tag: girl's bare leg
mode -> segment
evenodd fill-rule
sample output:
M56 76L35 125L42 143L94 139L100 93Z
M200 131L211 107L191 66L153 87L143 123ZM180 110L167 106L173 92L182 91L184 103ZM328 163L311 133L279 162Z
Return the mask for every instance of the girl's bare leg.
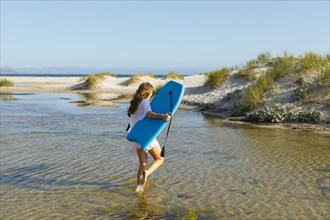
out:
M137 185L139 185L143 177L143 171L145 171L147 167L147 155L142 149L138 149L137 152L139 160L139 165L140 163L139 168L137 174Z
M152 156L154 159L154 161L147 170L145 168L142 173L143 175L143 176L139 184L141 185L145 185L147 183L147 179L149 175L150 175L162 165L164 161L164 158L160 156L161 152L161 149L159 145L154 146L149 152Z

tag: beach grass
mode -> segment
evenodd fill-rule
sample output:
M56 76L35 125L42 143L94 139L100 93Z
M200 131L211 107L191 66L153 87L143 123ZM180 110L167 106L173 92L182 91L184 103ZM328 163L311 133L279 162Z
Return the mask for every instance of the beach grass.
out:
M177 73L173 71L167 74L163 77L164 80L169 79L175 79L173 80L178 79L184 80L183 79L185 78L183 76L178 73Z
M330 60L329 60L322 71L321 75L320 76L322 82L327 85L330 86Z
M151 78L156 79L158 78L155 74L151 73L147 73L146 76Z
M266 52L259 54L257 59L259 64L264 64L272 60L272 56L270 52Z
M244 78L245 78L251 81L256 79L257 77L253 70L254 69L246 68L244 69L240 69L238 72L238 76Z
M271 91L274 88L276 80L284 77L293 72L295 65L297 59L292 56L285 53L283 57L279 57L275 59L272 66L262 75L250 86L244 91L244 96L245 104L243 108L245 112L246 111L252 110L264 102L264 98L267 91Z
M275 83L273 79L270 75L266 73L258 78L255 83L254 83L245 90L244 94L244 98L245 102L244 109L246 111L253 109L263 103L265 94L269 89L270 91L275 84Z
M14 86L14 83L11 81L6 79L2 79L1 81L0 79L0 87L10 87Z
M127 83L128 86L132 85L138 82L144 75L141 73L137 73L139 74L136 74L131 77Z
M85 82L87 88L90 89L94 89L98 87L99 83L108 77L118 77L114 74L112 74L108 72L103 72L96 74L92 74L88 76Z
M246 112L255 108L264 103L264 98L267 92L271 92L274 87L275 89L276 81L289 75L294 76L298 85L295 94L298 100L307 101L312 100L315 87L310 83L305 81L304 76L307 73L314 73L316 72L321 73L318 79L320 90L327 90L327 98L330 94L330 62L329 56L322 57L313 52L308 52L304 55L300 57L295 57L286 52L284 52L283 56L272 59L272 64L266 72L262 75L251 85L244 90L244 97L245 103L241 110ZM254 76L247 69L238 71L240 75L251 79ZM267 60L268 55L260 55L259 59L263 61Z
M235 69L239 69L238 74L239 77L245 78L251 81L256 79L257 77L254 71L257 68L261 65L265 65L272 60L272 56L270 52L265 52L258 55L257 59L254 59L247 62L246 65L241 68L236 67Z
M210 85L211 87L215 89L220 87L227 78L229 76L230 70L229 68L223 68L216 70L215 70L204 74L208 77L207 78L205 82L204 86Z
M157 79L157 76L151 73L144 74L142 73L138 73L132 76L131 77L127 83L128 86L132 85L138 82L144 77L149 77L155 79Z
M252 69L256 68L261 65L265 64L270 61L272 60L272 56L270 52L263 52L265 53L260 53L257 58L258 59L254 59L247 61L247 62L244 68L245 69Z
M285 53L283 57L279 57L275 59L273 64L266 74L267 74L275 81L286 76L294 71L294 68L297 62L297 58L294 57L294 56L286 54Z
M323 68L322 69L321 73L318 79L317 79L319 87L319 88L322 92L323 89L325 92L324 96L323 97L324 100L322 101L328 103L330 106L330 59L326 59L327 62L325 63ZM323 93L321 92L320 92L321 94ZM329 56L328 58L330 58Z
M300 69L305 72L312 73L316 73L322 70L326 65L329 60L328 61L327 57L323 57L313 52L308 52L301 56L300 59Z

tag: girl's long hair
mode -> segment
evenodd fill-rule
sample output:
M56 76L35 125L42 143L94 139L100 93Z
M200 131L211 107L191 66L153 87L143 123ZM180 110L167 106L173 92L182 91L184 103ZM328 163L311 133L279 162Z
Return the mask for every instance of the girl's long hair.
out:
M128 110L128 114L130 115L134 113L137 109L138 105L140 104L143 99L148 98L151 93L152 95L153 90L153 86L148 82L142 82L133 97L130 103L130 106Z

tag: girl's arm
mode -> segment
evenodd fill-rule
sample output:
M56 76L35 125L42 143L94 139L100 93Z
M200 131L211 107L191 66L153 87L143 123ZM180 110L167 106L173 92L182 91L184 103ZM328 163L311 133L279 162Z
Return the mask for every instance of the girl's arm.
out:
M160 114L150 111L148 111L146 115L147 115L147 117L154 119L161 119L168 122L169 120L170 122L171 116L168 114L170 113L164 114Z

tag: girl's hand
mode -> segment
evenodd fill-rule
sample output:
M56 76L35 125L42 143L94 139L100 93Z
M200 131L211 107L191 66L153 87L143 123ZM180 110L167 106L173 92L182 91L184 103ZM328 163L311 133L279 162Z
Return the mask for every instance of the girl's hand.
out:
M171 116L169 114L171 113L168 113L166 114L161 115L164 116L162 118L163 120L168 122L169 120L170 122Z

